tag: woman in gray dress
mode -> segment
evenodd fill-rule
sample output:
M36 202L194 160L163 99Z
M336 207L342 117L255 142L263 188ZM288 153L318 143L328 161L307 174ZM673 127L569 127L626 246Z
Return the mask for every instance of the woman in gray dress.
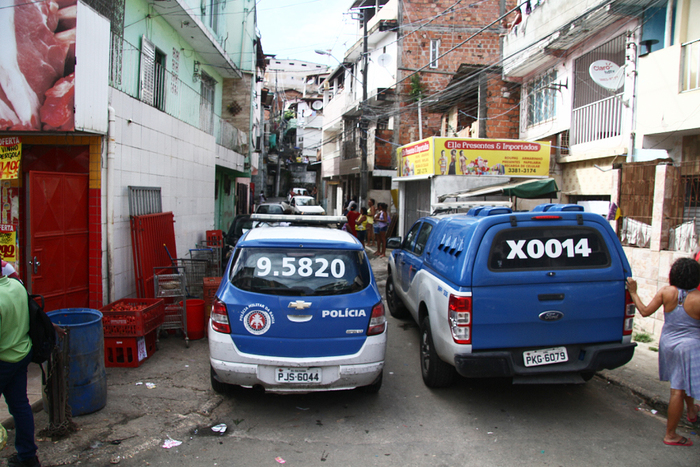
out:
M696 290L700 282L700 264L692 258L682 258L674 261L669 274L669 285L661 288L648 305L644 304L637 293L637 284L632 278L628 278L628 289L640 314L645 317L652 314L663 305L665 322L662 331L659 346L659 373L661 381L670 381L671 392L669 401L667 427L664 444L676 446L693 446L692 440L675 433L683 411L684 401L687 408L687 419L692 423L697 422L700 406L694 403L694 398L700 398L700 291Z

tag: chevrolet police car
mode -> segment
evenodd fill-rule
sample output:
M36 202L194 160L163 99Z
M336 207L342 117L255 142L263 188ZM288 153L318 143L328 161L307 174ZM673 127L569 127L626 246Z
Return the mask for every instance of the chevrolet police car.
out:
M211 369L211 385L216 392L224 392L232 385L261 388L274 393L294 393L361 388L368 392L377 392L381 386L387 339L385 311L367 256L361 244L352 235L337 229L302 226L276 226L250 229L237 243L212 307L208 333ZM322 216L311 216L318 222Z

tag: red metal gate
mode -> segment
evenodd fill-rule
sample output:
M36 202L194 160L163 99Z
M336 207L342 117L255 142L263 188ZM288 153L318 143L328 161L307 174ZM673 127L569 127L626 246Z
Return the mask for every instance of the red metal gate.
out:
M165 212L131 217L131 229L135 278L138 298L154 298L153 268L160 266L169 266L172 262L171 258L177 258L174 228L174 216L172 212Z

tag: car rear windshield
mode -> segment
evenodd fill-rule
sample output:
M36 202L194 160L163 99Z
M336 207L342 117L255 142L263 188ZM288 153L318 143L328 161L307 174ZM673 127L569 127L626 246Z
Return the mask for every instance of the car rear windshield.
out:
M605 242L598 230L586 227L539 227L537 228L515 228L502 230L495 236L491 247L489 259L489 269L497 271L556 269L604 268L610 266L610 256Z
M271 295L298 296L316 296L349 294L363 290L370 284L370 268L363 251L325 249L241 248L236 251L231 271L230 280L233 286L242 290Z

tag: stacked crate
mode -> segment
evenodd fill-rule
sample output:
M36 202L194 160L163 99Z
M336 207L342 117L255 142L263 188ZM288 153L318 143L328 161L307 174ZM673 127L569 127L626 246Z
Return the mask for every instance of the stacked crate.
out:
M164 303L162 299L134 298L125 298L107 305L100 310L103 315L103 322L105 349L105 367L138 367L155 352L156 346L158 327L162 325L164 320Z

